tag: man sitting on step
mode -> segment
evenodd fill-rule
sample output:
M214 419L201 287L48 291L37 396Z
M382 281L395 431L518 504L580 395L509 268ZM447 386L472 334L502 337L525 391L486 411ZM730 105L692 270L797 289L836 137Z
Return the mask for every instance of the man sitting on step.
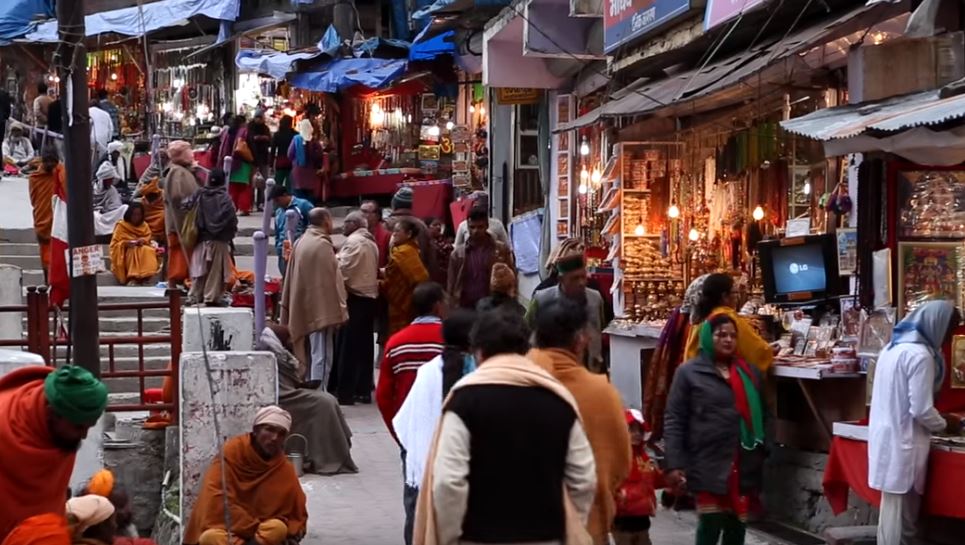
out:
M291 414L276 406L269 406L260 410L255 418L252 432L232 438L224 444L223 463L221 454L215 456L206 473L184 535L184 543L188 545L281 545L287 542L298 542L304 537L308 515L305 496L294 469L285 456L284 443L291 429ZM229 499L231 543L224 510L226 494Z

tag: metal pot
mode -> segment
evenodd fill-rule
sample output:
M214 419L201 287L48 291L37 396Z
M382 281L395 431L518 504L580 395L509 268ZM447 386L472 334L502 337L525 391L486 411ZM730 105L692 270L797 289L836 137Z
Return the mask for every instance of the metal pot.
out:
M308 447L307 438L300 434L295 433L290 435L285 441L285 449L288 460L292 465L298 478L304 475L304 469L305 459L308 454ZM288 441L295 437L300 438L303 444L304 450L303 452L294 451L292 452L288 452L287 447Z

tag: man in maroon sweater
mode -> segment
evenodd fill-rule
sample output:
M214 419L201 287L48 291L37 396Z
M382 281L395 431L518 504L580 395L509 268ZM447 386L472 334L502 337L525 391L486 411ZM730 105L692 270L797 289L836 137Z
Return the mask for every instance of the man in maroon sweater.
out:
M440 355L443 349L442 320L446 313L445 292L439 284L425 281L414 289L412 297L412 309L416 316L412 323L392 336L387 342L379 373L376 397L378 407L389 431L396 437L392 421L405 400L415 380L419 367ZM403 498L405 513L404 541L406 545L411 545L416 501L419 489L405 485ZM403 448L402 452L403 470L403 480L405 476L405 452Z

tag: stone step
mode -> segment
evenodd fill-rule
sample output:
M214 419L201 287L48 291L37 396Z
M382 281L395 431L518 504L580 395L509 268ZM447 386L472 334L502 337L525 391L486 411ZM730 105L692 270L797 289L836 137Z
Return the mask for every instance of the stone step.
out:
M0 230L0 242L19 243L36 243L36 234L32 228L22 228L18 229L14 228L7 228Z
M170 358L171 350L170 344L145 344L143 347L144 357L161 358ZM116 361L119 358L137 358L139 353L140 346L132 344L125 344L123 345L113 345L114 357ZM110 356L111 345L100 345L100 354L106 366L106 361ZM66 358L67 346L57 346L57 358ZM118 333L110 336L123 336L123 333Z
M116 333L132 333L136 332L138 327L137 318L128 311L124 316L108 316L100 315L98 320L100 334L113 335ZM166 311L156 316L144 316L142 319L142 331L146 334L154 334L168 331L170 326L170 321ZM23 321L25 331L27 319L25 315ZM53 327L54 323L53 317L50 321L50 326ZM110 314L120 314L120 312L113 312Z
M36 242L28 243L16 243L0 242L0 255L24 255L35 256L39 259L39 247Z
M39 258L36 269L24 269L22 282L24 286L39 286L45 283L43 271L40 267ZM97 274L97 282L98 286L118 286L116 279L111 272L105 271Z
M254 240L250 237L238 237L233 240L235 251L235 257L244 256L254 256ZM268 247L268 255L272 256L276 255L276 252L273 240L269 240Z

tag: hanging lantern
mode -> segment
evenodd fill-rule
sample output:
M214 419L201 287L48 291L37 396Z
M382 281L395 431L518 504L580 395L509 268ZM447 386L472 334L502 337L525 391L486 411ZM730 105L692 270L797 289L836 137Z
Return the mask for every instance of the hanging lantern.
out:
M590 153L590 149L587 137L583 136L579 151L581 156L588 156Z

